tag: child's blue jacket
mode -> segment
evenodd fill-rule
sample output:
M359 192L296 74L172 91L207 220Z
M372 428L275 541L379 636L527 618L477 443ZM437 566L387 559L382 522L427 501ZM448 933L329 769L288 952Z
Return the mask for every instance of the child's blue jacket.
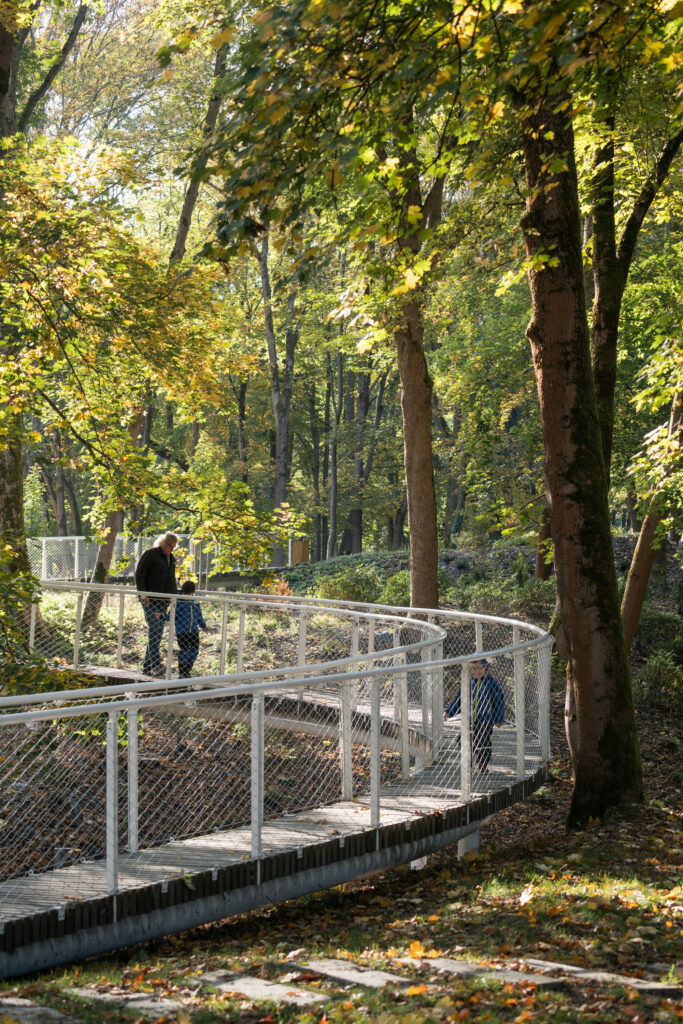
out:
M181 597L176 603L175 620L175 634L186 634L191 633L198 634L200 628L207 629L199 601L185 597Z
M505 704L502 688L495 678L487 671L484 676L479 679L472 677L471 682L471 699L470 710L471 722L488 721L494 724L502 724L505 716ZM446 714L449 719L461 711L461 697L459 693L454 701L448 706Z

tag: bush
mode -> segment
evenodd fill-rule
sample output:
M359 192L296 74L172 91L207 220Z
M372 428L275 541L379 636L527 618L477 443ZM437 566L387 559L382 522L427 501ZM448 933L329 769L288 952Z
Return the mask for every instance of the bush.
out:
M329 575L323 577L317 582L316 595L321 598L334 600L372 603L376 603L382 588L381 578L376 570L360 565L348 567Z
M409 607L410 603L410 571L406 569L392 575L386 582L379 599L379 603L394 606Z
M634 698L636 702L668 711L676 718L683 717L683 669L673 662L668 651L660 649L652 652L635 676L633 682Z
M678 615L658 611L646 605L643 609L633 645L633 653L644 659L654 652L667 652L668 658L679 668L683 667L683 622Z

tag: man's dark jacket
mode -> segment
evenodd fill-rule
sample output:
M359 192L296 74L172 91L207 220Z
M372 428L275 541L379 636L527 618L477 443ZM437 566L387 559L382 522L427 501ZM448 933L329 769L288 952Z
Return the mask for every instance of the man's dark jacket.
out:
M172 553L168 559L160 547L151 547L143 553L137 565L135 575L136 587L139 592L146 592L177 593L177 587L175 573L176 562Z

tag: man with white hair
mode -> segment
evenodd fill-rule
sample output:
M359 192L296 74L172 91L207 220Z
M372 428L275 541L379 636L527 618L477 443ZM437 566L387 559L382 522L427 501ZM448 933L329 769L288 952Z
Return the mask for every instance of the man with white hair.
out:
M159 676L166 675L161 663L160 646L165 622L168 616L167 611L170 601L165 598L144 596L149 592L159 594L167 593L177 594L177 586L175 572L176 564L173 552L178 542L178 536L171 531L159 536L151 547L143 553L136 568L135 579L138 592L144 594L140 599L147 624L148 636L143 671L146 675Z

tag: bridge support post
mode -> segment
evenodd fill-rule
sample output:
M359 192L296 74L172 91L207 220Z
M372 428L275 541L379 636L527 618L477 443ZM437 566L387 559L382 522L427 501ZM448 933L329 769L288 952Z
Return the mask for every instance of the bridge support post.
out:
M252 697L251 717L251 858L260 858L262 854L262 835L264 800L264 696L257 694Z
M470 796L471 774L471 730L470 726L471 716L471 696L470 677L471 667L469 663L464 663L461 668L461 797L462 801L468 801Z
M107 892L111 894L118 892L118 712L109 712L107 718L106 735L106 876Z
M458 859L460 859L470 852L479 848L480 829L478 828L463 837L462 839L458 840L457 849Z
M516 733L516 781L523 781L525 773L525 675L524 668L525 652L517 649L513 654L514 695L514 709ZM518 627L513 627L513 643L517 645L520 641L520 631Z
M350 658L357 659L359 652L359 627L357 619L353 619L351 626L351 643ZM354 710L358 704L359 694L359 686L354 684L351 696L351 705ZM354 668L357 672L359 667L357 663Z
M423 731L426 736L432 736L432 731L430 727L430 721L432 706L432 683L431 672L424 668L424 664L430 660L430 654L431 648L422 647L419 653L420 662L422 663L419 672L421 699L422 721L422 727Z
M138 712L135 707L127 710L127 762L128 790L127 794L128 810L128 853L137 853L139 849L139 842L138 827L139 813L138 755L139 751L138 730ZM127 693L126 698L130 700L135 699L135 693Z

